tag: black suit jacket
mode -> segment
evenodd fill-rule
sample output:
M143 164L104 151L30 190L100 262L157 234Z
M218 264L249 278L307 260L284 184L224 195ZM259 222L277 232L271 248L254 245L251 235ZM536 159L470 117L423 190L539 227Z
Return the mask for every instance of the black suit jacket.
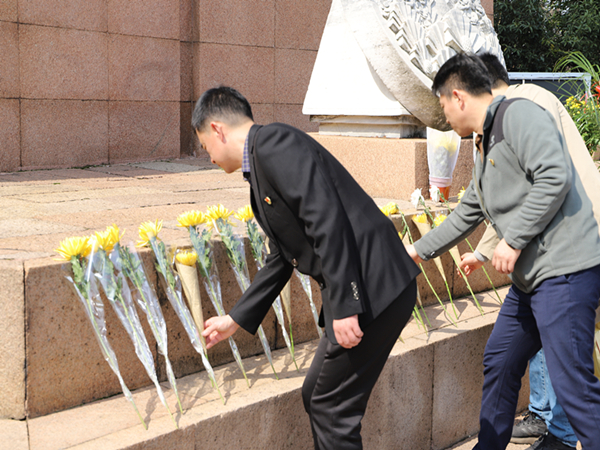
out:
M258 272L251 285L229 314L241 327L254 334L275 299L291 276L294 266L302 273L312 276L321 286L323 305L321 313L321 321L331 342L336 343L331 321L358 314L361 327L365 327L391 304L419 273L419 269L407 254L394 226L340 163L323 147L306 133L284 124L276 123L261 127L256 125L250 129L248 140L251 171L251 203L256 219L270 240L271 251L264 268Z

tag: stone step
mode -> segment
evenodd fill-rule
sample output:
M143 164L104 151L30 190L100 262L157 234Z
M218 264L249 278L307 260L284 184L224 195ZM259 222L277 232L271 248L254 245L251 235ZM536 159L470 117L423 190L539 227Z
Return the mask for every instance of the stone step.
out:
M177 379L184 413L177 412L177 402L167 384L162 384L178 429L152 388L146 387L133 391L134 399L148 426L148 431L143 428L131 406L121 394L66 410L22 421L0 420L0 450L56 450L61 449L110 450L223 448L248 449L309 449L312 445L309 423L301 402L301 386L318 341L313 340L296 346L297 372L286 349L274 350L275 366L280 378L276 380L265 357L257 356L244 359L251 388L247 386L235 362L218 367L215 371L225 404L210 384L205 372L199 372ZM457 326L453 325L439 304L424 308L431 326L427 332L412 318L394 348L372 395L363 424L364 449L444 449L477 432L482 380L482 357L485 344L498 314L499 304L492 291L476 295L485 313L480 314L472 299L464 298L454 302L458 315ZM525 377L519 405L521 410L527 403L528 382ZM499 295L504 296L507 288L502 288Z

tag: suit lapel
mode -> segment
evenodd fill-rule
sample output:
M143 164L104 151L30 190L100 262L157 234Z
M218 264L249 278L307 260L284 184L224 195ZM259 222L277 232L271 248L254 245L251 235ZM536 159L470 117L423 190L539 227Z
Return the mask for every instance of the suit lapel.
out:
M253 125L249 133L249 156L251 171L251 193L253 209L255 209L255 215L257 220L269 238L277 242L266 218L263 202L261 196L259 185L259 178L257 174L255 155L255 145L257 132L262 127L258 125Z

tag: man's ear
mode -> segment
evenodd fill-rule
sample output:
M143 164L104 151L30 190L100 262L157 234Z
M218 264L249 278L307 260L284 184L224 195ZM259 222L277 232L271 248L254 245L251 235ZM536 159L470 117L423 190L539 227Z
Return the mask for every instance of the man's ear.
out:
M465 101L465 92L461 90L455 88L452 92L452 100L458 102L458 106L459 106L461 110L464 109Z
M214 133L217 137L218 139L224 143L226 142L225 132L223 123L218 121L212 121L214 122L210 122L210 127L211 133Z

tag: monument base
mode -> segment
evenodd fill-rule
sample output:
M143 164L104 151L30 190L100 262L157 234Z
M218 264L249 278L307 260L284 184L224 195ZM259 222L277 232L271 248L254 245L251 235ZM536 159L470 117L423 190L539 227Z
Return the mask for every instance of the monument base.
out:
M428 198L429 180L429 174L427 158L427 143L425 138L409 139L398 139L324 135L311 132L311 136L332 153L344 166L371 197L409 200L411 193L418 188L422 189L424 197ZM455 196L462 187L467 187L472 177L473 159L473 146L472 139L462 139L459 156L453 176L453 180L449 196Z

